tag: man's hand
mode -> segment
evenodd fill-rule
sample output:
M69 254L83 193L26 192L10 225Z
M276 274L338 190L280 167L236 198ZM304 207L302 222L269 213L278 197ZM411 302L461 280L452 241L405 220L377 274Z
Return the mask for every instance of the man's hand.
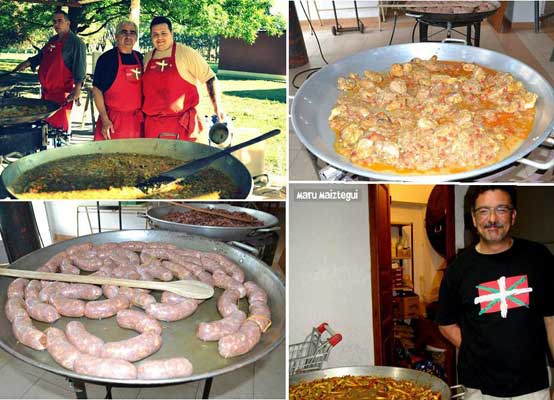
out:
M66 99L66 102L76 101L74 102L78 105L76 106L80 106L80 87L75 87L70 93Z
M225 116L224 112L215 110L216 111L214 111L216 115L218 120L217 122L219 122L223 123L225 120Z
M17 72L21 71L31 66L31 64L27 59L26 61L22 62L16 66L16 68L12 71Z
M111 121L108 117L102 117L102 128L101 132L105 140L111 140L111 135L114 131L113 123Z
M451 342L455 347L459 348L462 342L462 338L460 326L457 324L453 324L451 325L439 325L439 330L443 336Z

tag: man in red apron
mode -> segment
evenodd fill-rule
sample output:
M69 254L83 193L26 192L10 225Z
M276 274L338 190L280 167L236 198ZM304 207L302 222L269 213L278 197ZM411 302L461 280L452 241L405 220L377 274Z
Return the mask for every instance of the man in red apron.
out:
M145 56L145 68L143 82L144 103L142 109L145 115L145 138L158 138L160 134L167 133L177 135L180 140L194 141L193 134L203 129L195 109L199 102L199 95L196 84L199 81L205 85L213 105L214 111L219 121L223 121L224 115L220 102L215 74L201 55L196 51L184 45L175 43L172 34L171 22L166 17L155 17L150 24L151 36L155 49Z
M101 55L96 64L92 91L95 103L99 112L99 116L94 135L94 140L136 138L143 137L143 115L141 111L142 101L142 55L132 49L136 42L138 30L136 24L130 21L121 21L116 28L116 36L117 46Z
M62 106L57 112L46 120L51 126L68 132L71 111L74 100L79 100L81 88L86 75L86 48L83 41L70 31L70 21L67 14L62 11L55 11L53 21L53 27L57 34L51 38L39 53L18 65L16 71L22 70L30 66L33 70L39 65L38 77L42 88L42 98L53 101Z

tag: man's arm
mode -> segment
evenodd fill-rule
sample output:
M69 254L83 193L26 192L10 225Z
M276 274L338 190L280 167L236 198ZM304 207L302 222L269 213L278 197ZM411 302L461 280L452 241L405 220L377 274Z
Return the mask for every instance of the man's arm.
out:
M544 321L546 330L548 343L552 355L554 358L554 316L547 316L549 317L544 317Z
M206 82L206 85L209 96L213 106L214 112L217 117L219 122L223 122L225 116L222 107L221 109L220 91L218 85L217 80L214 76Z
M95 86L93 86L92 91L94 102L96 106L102 121L102 134L106 140L111 139L111 134L113 131L113 125L107 113L104 100L103 92Z
M457 324L453 324L451 325L439 325L439 330L443 336L451 342L454 346L458 348L461 346L462 338L460 326ZM554 335L553 338L554 340Z

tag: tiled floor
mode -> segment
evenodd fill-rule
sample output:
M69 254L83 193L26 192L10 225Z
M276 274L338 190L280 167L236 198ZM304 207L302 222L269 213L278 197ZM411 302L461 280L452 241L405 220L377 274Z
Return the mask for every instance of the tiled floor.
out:
M480 47L504 53L522 61L536 70L552 84L554 80L554 62L549 61L554 45L554 28L550 27L545 28L539 33L534 33L533 29L525 30L519 30L503 34L497 32L485 21L482 25ZM324 55L328 62L332 63L338 60L366 49L380 47L388 45L391 35L393 20L389 18L383 26L383 30L379 31L376 24L364 22L366 26L364 33L354 32L349 32L336 36L332 35L330 26L320 27L314 22L317 35ZM289 123L289 179L297 181L318 180L318 173L311 156L297 137ZM307 69L324 66L314 35L305 31L303 35L310 63L297 68L289 70L289 96L294 96L297 89L292 86L292 78L298 73ZM410 43L414 23L412 18L401 17L398 22L392 44ZM303 74L297 80L297 84L302 83L307 74ZM429 33L435 32L439 28L430 28ZM460 37L455 33L453 37Z
M213 379L210 395L211 399L285 399L285 344L283 343L266 357L253 364ZM0 399L64 399L76 397L65 378L29 365L0 350ZM172 399L197 399L202 397L204 381L185 384L152 388L112 388L112 395L114 399L145 399L149 398ZM86 384L87 393L89 398L104 398L106 394L105 387L98 385Z

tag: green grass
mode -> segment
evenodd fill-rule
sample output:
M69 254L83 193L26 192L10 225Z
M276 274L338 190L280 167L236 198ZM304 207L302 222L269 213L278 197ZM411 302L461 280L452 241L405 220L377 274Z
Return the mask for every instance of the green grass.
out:
M274 175L286 176L286 82L280 77L272 79L258 77L254 74L245 77L244 74L235 74L231 71L222 71L219 84L222 95L222 102L225 114L229 117L234 117L233 127L237 129L244 128L255 128L261 134L274 129L281 129L281 134L266 141L265 152L265 167L267 172ZM201 101L198 107L198 114L201 116L213 114L213 109L205 87L199 87ZM0 73L12 70L23 58L12 57L0 59ZM29 80L36 79L36 73L34 77L28 76ZM25 78L30 72L26 72Z

